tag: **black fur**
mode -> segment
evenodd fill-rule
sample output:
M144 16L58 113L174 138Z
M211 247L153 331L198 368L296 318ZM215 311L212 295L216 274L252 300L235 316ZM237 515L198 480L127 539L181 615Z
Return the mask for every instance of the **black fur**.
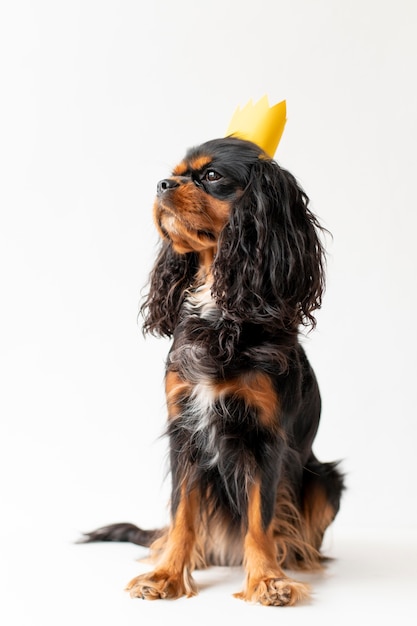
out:
M298 338L300 326L316 326L314 313L321 305L324 286L325 257L319 222L309 209L309 199L293 176L251 143L234 138L213 140L189 151L177 172L159 184L154 216L161 236L161 247L150 277L149 291L142 308L145 332L174 338L167 362L167 382L172 376L175 384L167 388L170 411L167 432L169 438L172 481L171 517L174 523L185 494L198 493L201 520L193 520L200 535L208 541L204 563L233 563L251 560L244 555L243 540L249 529L252 485L260 484L262 532L268 533L273 528L279 562L291 567L296 565L314 566L324 531L338 511L344 481L335 463L320 463L311 451L320 420L321 400L316 378ZM144 531L125 524L110 526L87 535L87 540L126 540L149 545L150 536L163 536L163 531ZM216 524L226 527L231 538L240 538L241 548L222 546L221 556L209 538ZM197 562L191 545L184 562ZM146 597L145 587L139 582L137 594ZM216 218L228 209L223 224ZM212 252L211 263L202 252ZM171 534L166 530L168 545Z

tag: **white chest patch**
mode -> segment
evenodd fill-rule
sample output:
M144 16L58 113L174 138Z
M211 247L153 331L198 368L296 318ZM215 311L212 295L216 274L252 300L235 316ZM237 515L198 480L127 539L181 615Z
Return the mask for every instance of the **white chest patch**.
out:
M205 461L208 467L212 467L216 465L219 455L218 444L218 435L216 423L213 419L213 407L216 399L216 395L210 383L202 382L195 385L191 397L191 410L188 417L188 422L187 426L192 433L199 447L204 448L205 457Z
M216 396L212 387L209 382L200 382L194 386L191 396L195 407L196 412L202 415L207 414L210 412L213 406Z
M211 293L211 286L208 284L204 284L191 293L186 301L186 305L190 311L196 313L202 318L208 320L216 319L221 315L215 303Z

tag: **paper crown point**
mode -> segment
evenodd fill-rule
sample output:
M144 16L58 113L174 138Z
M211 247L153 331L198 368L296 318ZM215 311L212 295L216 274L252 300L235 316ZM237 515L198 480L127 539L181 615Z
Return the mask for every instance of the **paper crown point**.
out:
M267 155L273 158L282 135L286 121L286 101L284 100L271 107L269 106L268 97L265 95L254 105L251 99L243 108L238 107L235 112L231 120L227 131L226 136L232 135L245 140L251 141L263 149Z

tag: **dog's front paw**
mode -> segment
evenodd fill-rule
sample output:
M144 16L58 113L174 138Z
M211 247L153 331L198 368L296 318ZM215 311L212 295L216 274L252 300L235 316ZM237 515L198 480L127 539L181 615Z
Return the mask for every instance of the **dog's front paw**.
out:
M186 571L173 575L167 572L160 572L156 571L136 577L129 582L126 588L132 598L138 598L150 600L163 599L176 599L184 595L188 597L195 595L197 593L195 584L190 574Z
M291 606L309 597L310 595L310 590L308 585L288 578L281 578L267 577L255 582L250 580L246 590L235 595L237 598L267 606Z

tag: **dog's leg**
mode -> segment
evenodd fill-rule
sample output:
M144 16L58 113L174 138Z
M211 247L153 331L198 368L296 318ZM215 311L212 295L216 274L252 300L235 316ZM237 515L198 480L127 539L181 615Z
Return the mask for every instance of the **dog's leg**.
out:
M246 583L244 591L235 595L235 597L251 602L257 602L263 605L277 606L292 605L309 596L309 585L289 579L278 565L276 550L276 544L274 540L271 524L265 529L262 518L261 509L261 492L260 483L256 482L252 487L249 494L248 515L248 526L244 542L244 563L246 571Z
M191 596L196 594L196 586L191 574L193 567L193 553L195 546L195 519L198 506L198 497L196 489L188 493L183 486L179 503L167 537L166 544L154 571L139 576L130 581L126 589L131 596L150 600L159 599L174 599L184 595Z
M305 526L305 534L307 542L319 551L322 541L326 528L331 524L339 509L341 496L344 488L344 478L338 469L337 463L321 463L312 454L304 469L303 478L302 501L302 508Z

